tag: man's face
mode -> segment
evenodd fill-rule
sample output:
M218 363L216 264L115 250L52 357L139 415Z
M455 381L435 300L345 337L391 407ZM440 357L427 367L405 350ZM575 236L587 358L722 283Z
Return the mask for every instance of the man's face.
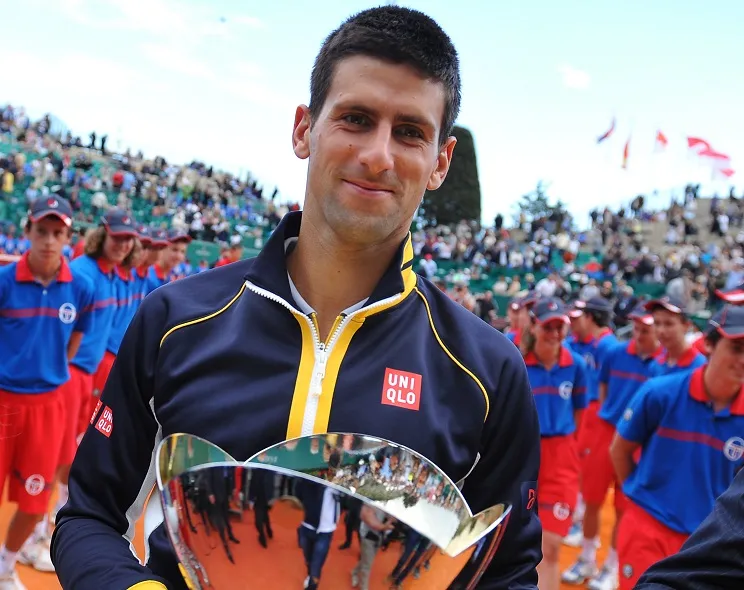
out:
M32 223L26 237L30 240L30 250L35 260L49 262L58 262L62 254L64 246L69 243L70 237L70 231L63 221L56 217L50 215Z
M739 386L744 385L744 339L732 339L722 338L711 351L709 361L709 371L719 379Z
M683 347L688 326L684 318L679 314L674 313L662 308L658 308L653 311L654 323L656 329L656 333L661 345L668 349Z
M656 330L654 324L648 325L638 320L634 320L632 325L633 327L633 338L636 342L638 347L645 351L650 351L658 346L658 342L656 336Z
M312 124L307 106L297 108L293 137L294 151L298 157L309 161L304 214L321 234L330 230L339 239L352 245L366 247L389 241L400 241L405 236L426 189L434 190L440 187L448 170L456 140L452 136L440 149L439 136L445 101L445 91L442 84L421 78L414 70L406 66L390 64L370 57L354 56L337 63L329 92L319 116Z
M187 244L183 242L170 243L166 248L163 249L161 256L161 265L163 268L170 269L174 268L185 260Z
M131 251L134 246L134 237L131 235L118 235L106 234L103 249L103 254L105 259L114 264L121 264Z

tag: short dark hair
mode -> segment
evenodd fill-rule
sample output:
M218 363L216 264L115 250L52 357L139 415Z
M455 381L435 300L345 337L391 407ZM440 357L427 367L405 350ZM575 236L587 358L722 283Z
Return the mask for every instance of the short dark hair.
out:
M349 18L326 38L317 56L312 70L309 111L312 119L316 119L322 109L330 89L336 65L345 58L361 55L375 58L395 64L408 65L427 78L442 83L445 89L445 104L439 140L441 146L451 134L460 109L461 97L461 85L458 56L452 41L440 26L430 17L419 11L397 6L383 6L363 11Z

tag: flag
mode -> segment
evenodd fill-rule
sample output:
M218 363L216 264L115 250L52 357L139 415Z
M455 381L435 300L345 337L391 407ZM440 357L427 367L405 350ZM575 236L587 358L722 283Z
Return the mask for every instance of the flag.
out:
M700 150L710 150L712 146L708 142L702 139L694 137L688 137L687 140L689 149L698 154Z
M666 149L668 145L668 140L661 130L657 130L656 137L656 151L662 151Z
M713 168L711 176L712 180L716 180L725 181L731 178L735 174L734 170L730 168L720 169Z
M630 137L629 137L624 147L623 154L623 158L622 167L623 169L627 169L628 163L629 151L629 147Z
M616 122L614 117L613 117L610 128L602 135L597 139L597 144L601 143L610 137L613 133L615 129L615 126Z
M730 157L727 155L716 151L710 148L697 151L698 156L704 159L713 166L720 169L728 168L730 163Z

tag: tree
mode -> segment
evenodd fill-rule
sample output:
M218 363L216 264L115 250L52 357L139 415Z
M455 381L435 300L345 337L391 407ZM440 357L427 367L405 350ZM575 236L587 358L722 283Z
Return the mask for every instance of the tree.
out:
M441 187L435 191L426 191L419 214L427 226L455 224L463 219L480 221L481 213L481 194L479 181L475 148L473 137L470 131L463 127L455 126L452 134L457 138L457 142L448 174Z
M528 222L543 218L551 218L555 221L561 222L565 216L569 214L564 203L559 199L553 204L550 203L551 199L547 194L547 188L542 181L538 181L537 185L535 190L522 196L517 206L518 210L515 219L518 225L520 215L524 214Z

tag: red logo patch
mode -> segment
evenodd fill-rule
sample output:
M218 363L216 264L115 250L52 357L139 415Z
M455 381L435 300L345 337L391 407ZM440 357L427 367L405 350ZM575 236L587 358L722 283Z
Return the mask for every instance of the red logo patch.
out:
M95 428L107 437L110 437L113 429L113 417L111 409L106 405L99 419L97 420Z
M526 507L527 511L532 510L536 501L536 492L534 489L530 488L528 492L528 501Z
M388 368L386 368L381 401L382 405L388 405L411 410L419 410L421 390L422 375Z
M97 415L100 410L102 403L99 398L90 419L90 424L93 424Z

